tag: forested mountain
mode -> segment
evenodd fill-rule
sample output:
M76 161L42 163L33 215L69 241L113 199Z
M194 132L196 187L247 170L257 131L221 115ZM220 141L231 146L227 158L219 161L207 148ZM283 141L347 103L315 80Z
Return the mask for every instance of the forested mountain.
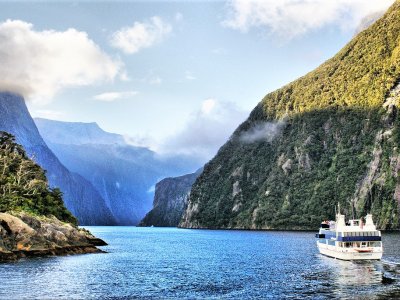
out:
M77 220L72 215L65 207L62 198L62 194L58 188L51 189L48 184L44 171L34 162L28 158L24 149L15 142L15 138L11 134L0 131L0 212L15 211L26 211L38 215L55 215L59 220L76 224Z
M334 207L339 201L348 216L360 216L371 211L380 229L399 229L400 184L399 180L400 160L400 122L398 112L400 92L400 2L396 1L384 16L367 29L361 32L336 55L316 69L295 81L267 95L251 113L248 119L240 125L228 141L205 167L193 186L184 218L179 226L194 228L304 229L315 229L321 220L334 218Z
M17 143L23 146L29 158L31 158L45 170L50 186L59 188L64 196L63 198L66 206L78 220L81 225L108 225L115 224L115 220L111 212L106 205L104 200L96 190L91 183L79 175L70 172L58 159L48 147L40 135L35 124L28 111L24 100L21 96L7 92L0 92L0 130L10 133L15 136Z

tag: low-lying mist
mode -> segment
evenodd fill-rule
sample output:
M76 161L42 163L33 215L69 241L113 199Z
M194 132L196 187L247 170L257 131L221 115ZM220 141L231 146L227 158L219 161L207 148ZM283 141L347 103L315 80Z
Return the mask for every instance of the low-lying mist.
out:
M280 135L286 124L285 120L281 120L276 122L267 122L257 123L248 130L241 133L238 139L243 143L249 144L252 143L264 141L271 142L279 133Z

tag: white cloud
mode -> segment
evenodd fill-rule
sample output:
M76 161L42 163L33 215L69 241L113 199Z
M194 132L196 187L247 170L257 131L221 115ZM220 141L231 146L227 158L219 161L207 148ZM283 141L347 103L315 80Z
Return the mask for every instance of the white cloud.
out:
M227 53L226 49L225 49L221 47L217 48L215 48L211 50L211 53L218 55L226 54Z
M193 80L198 79L191 73L193 72L187 71L185 73L185 79L189 80Z
M201 108L201 112L206 115L211 113L215 107L216 105L216 100L211 98L203 101Z
M222 24L225 26L245 32L254 27L264 27L271 33L288 40L295 37L303 35L308 32L325 26L331 24L339 25L343 29L347 29L354 30L364 17L374 12L387 9L395 0L291 0L233 0L228 4L229 16Z
M266 141L271 142L276 136L280 134L286 125L285 121L281 120L276 122L263 122L256 124L248 130L244 132L239 136L239 140L244 143L248 143L248 144L262 141Z
M126 92L107 92L99 94L94 96L93 99L101 101L110 102L123 98L126 98L134 96L138 94L138 92L136 91L128 91Z
M119 76L119 79L122 81L127 82L131 81L131 79L125 70L121 72Z
M112 46L121 50L125 53L130 54L136 53L143 48L147 48L152 46L162 41L165 37L169 35L172 30L172 26L168 23L163 21L160 17L154 16L149 21L141 23L142 22L136 22L130 27L124 27L117 31L113 33L110 41Z
M179 12L178 11L175 15L175 21L178 22L182 21L183 17L183 15Z
M138 147L144 147L149 148L149 149L154 151L158 151L159 144L158 140L155 139L148 134L146 133L141 133L143 134L138 134L134 136L130 135L123 135L124 140L127 144Z
M123 67L121 62L113 59L101 50L99 46L89 39L86 33L71 28L65 31L46 30L42 31L35 31L32 24L19 20L8 20L0 24L0 89L18 93L35 102L49 102L59 90L68 87L89 85L99 81L114 79Z
M221 146L227 141L233 132L247 117L249 112L239 108L234 103L228 102L222 102L211 98L203 101L199 109L191 114L190 118L187 121L182 130L167 138L165 142L157 148L161 153L179 153L192 156L205 162L213 157Z
M163 81L163 79L158 75L157 75L155 71L151 69L147 73L140 81L141 82L153 85L160 85Z
M41 118L53 120L62 120L65 116L66 115L62 112L51 110L36 110L31 114L36 118Z
M149 78L148 82L151 84L156 85L158 85L162 83L162 78L158 76L154 76L156 77Z

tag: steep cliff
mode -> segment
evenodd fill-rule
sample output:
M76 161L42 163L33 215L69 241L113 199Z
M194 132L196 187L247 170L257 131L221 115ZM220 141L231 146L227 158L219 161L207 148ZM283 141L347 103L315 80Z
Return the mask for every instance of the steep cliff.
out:
M64 166L47 146L40 135L35 124L28 111L23 98L15 94L6 92L0 92L0 130L8 132L12 134L16 137L16 141L24 147L29 157L31 157L43 168L48 172L46 174L51 187L59 187L64 195L64 201L66 206L78 219L80 224L85 225L108 225L115 224L115 220L112 214L106 205L104 200L92 185L85 179L77 174L72 173Z
M202 168L194 173L181 176L178 177L166 178L156 184L153 205L153 209L149 212L146 215L138 226L174 227L178 226L187 205L187 200L192 186L197 177L201 174Z
M400 68L400 2L396 1L381 19L359 34L335 56L313 71L293 82L265 96L246 120L206 166L192 188L187 209L180 226L194 228L302 229L316 229L320 220L333 218L335 203L340 202L348 216L359 216L369 212L373 213L379 227L386 229L399 229L400 184L399 180L400 154L398 147L400 140L400 122L398 113Z

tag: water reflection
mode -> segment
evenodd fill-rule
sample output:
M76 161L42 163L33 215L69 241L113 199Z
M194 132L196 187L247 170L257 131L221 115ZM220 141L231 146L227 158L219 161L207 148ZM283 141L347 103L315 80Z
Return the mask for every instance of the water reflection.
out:
M320 255L319 257L320 264L324 267L330 270L332 279L337 286L346 286L380 284L382 280L382 273L381 268L378 268L379 261L345 261L331 258Z
M400 295L400 265L399 263L382 260L383 261L345 261L327 257L322 255L316 255L317 268L315 271L314 276L320 280L320 284L329 288L333 297L341 298L370 299L385 299L394 295Z

